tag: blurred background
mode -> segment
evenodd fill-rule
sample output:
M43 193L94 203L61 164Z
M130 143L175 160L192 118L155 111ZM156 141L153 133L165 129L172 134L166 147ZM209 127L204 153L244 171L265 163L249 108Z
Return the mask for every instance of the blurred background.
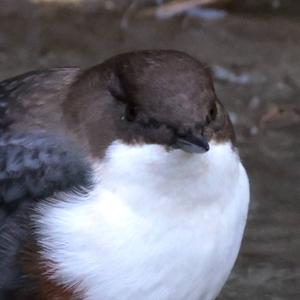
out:
M140 49L175 49L184 51L198 58L210 67L214 76L217 94L229 110L236 130L241 156L250 176L252 201L246 233L240 255L230 279L218 299L223 300L300 300L300 0L169 0L135 0L0 0L0 80L34 69L65 66L87 67L98 63L111 56L122 52Z

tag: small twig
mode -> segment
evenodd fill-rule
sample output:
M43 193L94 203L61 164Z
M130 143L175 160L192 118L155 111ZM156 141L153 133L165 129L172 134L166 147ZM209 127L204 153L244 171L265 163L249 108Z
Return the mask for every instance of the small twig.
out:
M171 17L190 10L197 6L205 6L209 5L222 3L226 1L222 0L176 0L169 3L163 4L156 8L152 8L144 10L144 15L154 15L160 18L166 18Z

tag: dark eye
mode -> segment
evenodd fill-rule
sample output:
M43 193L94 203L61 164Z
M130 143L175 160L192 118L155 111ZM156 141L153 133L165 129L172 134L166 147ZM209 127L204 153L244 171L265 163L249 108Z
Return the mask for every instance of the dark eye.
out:
M135 120L137 113L136 108L132 106L130 107L131 106L127 106L125 114L125 117L127 121L132 122Z
M206 122L209 123L214 120L215 120L217 113L217 108L215 104L210 108L208 116L206 118Z

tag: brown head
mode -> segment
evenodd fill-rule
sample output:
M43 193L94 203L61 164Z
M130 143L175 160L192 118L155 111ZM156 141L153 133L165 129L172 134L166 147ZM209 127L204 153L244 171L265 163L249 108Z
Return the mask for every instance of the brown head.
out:
M84 72L79 76L71 88L70 93L64 104L64 111L68 123L68 127L84 140L93 154L97 156L116 139L129 144L143 143L164 145L169 149L180 148L187 152L196 153L209 151L209 142L213 140L218 141L229 140L233 141L234 137L232 126L228 116L223 106L217 98L209 70L195 59L182 52L165 50L155 50L151 51L139 51L120 55L112 58L99 65Z

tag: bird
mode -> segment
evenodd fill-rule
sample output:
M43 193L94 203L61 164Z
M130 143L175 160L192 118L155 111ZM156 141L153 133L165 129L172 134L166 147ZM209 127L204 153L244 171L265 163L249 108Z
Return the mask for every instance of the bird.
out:
M226 109L216 94L209 68L190 55L176 50L140 50L114 56L91 68L56 68L29 72L0 82L0 299L33 300L141 300L212 300L217 297L230 274L238 255L246 223L249 203L249 183L247 174L241 162L235 140L234 130Z

